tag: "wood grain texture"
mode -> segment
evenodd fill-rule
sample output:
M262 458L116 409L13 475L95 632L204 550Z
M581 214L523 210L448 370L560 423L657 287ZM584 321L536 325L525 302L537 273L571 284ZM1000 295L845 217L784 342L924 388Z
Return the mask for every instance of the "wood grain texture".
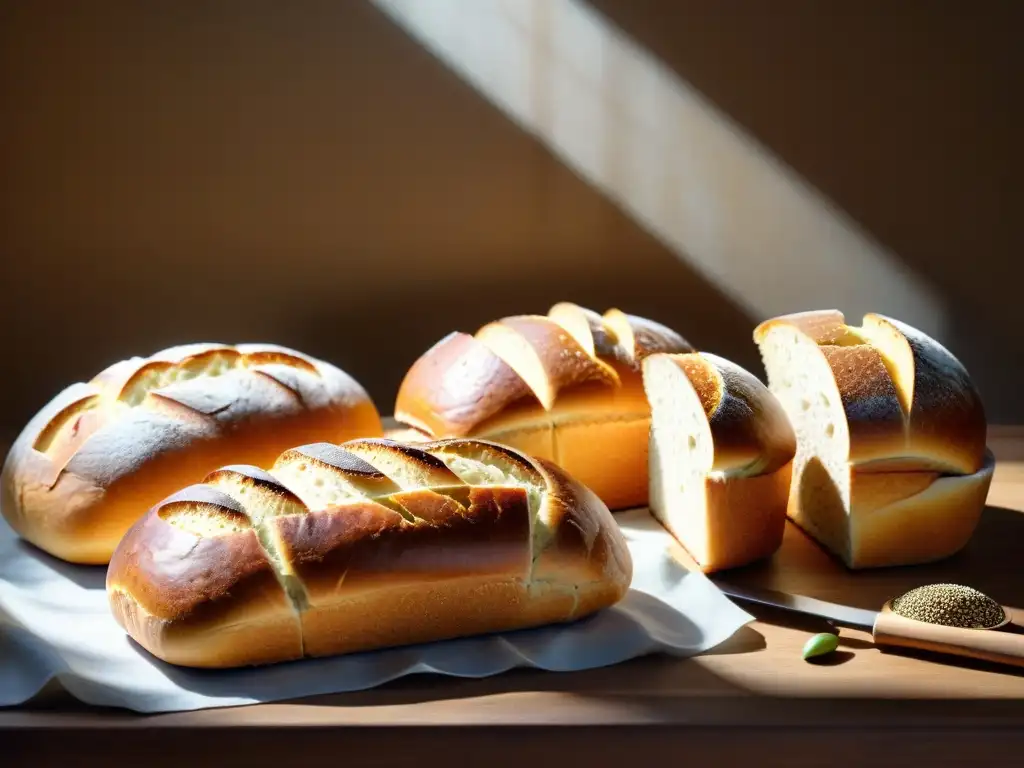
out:
M955 655L1013 666L1024 667L1024 635L1016 631L989 631L934 625L905 618L892 612L888 603L876 620L872 634L875 645L922 650Z
M523 670L480 681L415 676L372 691L258 706L146 716L90 709L55 694L24 707L0 712L0 741L12 756L39 766L92 752L105 764L145 748L155 765L179 765L197 752L274 760L294 749L295 728L303 730L304 754L343 749L348 757L373 754L375 764L423 763L421 751L458 743L459 758L445 765L469 764L485 755L489 767L583 757L593 764L663 758L667 750L724 765L755 759L759 765L818 765L826 754L828 766L861 765L873 754L873 766L926 759L931 766L994 758L1024 748L1024 675L1012 668L922 653L878 650L867 633L841 630L839 651L814 664L801 660L801 647L822 625L760 609L757 620L710 653L691 660L651 657L600 670L560 675ZM992 428L989 443L999 460L989 504L977 534L965 551L944 563L852 574L791 526L780 553L771 562L734 572L732 579L874 609L899 592L931 581L956 581L976 587L1006 605L1017 626L1024 626L1024 572L1019 567L1019 542L1024 540L1024 427Z

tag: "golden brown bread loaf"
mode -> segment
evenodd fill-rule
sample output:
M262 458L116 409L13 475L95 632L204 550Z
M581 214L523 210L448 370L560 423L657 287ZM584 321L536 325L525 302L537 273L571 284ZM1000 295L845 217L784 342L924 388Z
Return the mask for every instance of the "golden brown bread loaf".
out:
M311 444L283 452L268 472L252 466L227 466L157 504L133 526L116 549L108 568L107 589L114 616L128 634L154 655L173 664L197 667L230 667L346 653L570 621L614 604L626 594L632 577L632 562L622 534L604 503L555 465L485 441L455 439L408 446L380 438L341 444Z
M142 511L175 490L201 479L209 471L228 462L267 463L288 446L316 440L343 440L356 436L382 434L382 425L375 406L361 386L338 368L287 348L262 344L238 345L196 344L166 349L147 358L136 357L111 365L87 383L73 384L52 399L27 425L7 455L0 480L0 511L18 535L52 555L79 564L106 564L118 541Z
M650 442L650 510L675 537L706 573L741 566L772 555L782 544L796 438L785 413L775 397L754 375L726 359L707 353L652 354L643 361L644 384L652 410Z
M529 315L508 317L485 325L473 335L455 331L437 343L413 364L401 384L395 405L395 420L422 433L424 439L471 436L496 441L556 463L592 490L614 511L647 503L647 448L650 411L643 389L640 365L645 356L657 352L689 352L694 348L677 333L657 323L613 309L603 315L565 301L552 307L547 316Z
M840 311L803 312L771 319L758 326L754 335L764 361L770 387L785 408L798 439L789 508L791 518L853 568L916 564L941 559L961 549L971 537L982 512L994 470L994 459L986 449L986 421L982 401L965 368L950 351L924 333L892 318L867 313L860 327L847 325Z

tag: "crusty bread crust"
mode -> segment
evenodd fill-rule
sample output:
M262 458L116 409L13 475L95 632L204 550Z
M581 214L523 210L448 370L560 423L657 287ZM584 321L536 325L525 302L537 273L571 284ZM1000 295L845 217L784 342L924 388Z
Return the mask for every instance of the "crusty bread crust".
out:
M987 450L982 468L972 475L942 475L926 472L861 473L850 470L849 479L851 506L848 512L832 479L816 463L806 468L789 501L789 517L852 569L904 566L929 563L944 559L962 550L973 535L985 506L995 468L994 456Z
M119 543L108 568L107 587L114 616L127 633L154 655L173 664L198 667L231 667L353 652L575 620L617 602L625 595L632 577L632 564L625 540L606 506L590 491L554 465L487 441L453 439L409 446L383 440L357 440L340 446L308 445L283 452L269 472L242 466L225 467L153 507ZM242 636L247 642L222 642L221 638ZM413 488L415 477L429 484Z
M774 328L788 325L814 341L830 367L846 415L850 436L849 460L862 472L930 470L971 475L983 466L986 435L986 419L982 400L965 368L949 350L920 331L894 319L872 313L865 315L862 327L847 326L843 314L835 310L798 312L764 321L754 330L755 341L760 345Z
M166 349L148 358L134 358L111 365L89 382L74 384L56 396L27 425L8 453L0 480L0 510L13 529L26 540L60 559L83 564L106 564L117 543L146 507L228 462L269 463L284 447L320 439L341 440L359 435L375 436L383 433L379 414L364 389L347 374L323 362L279 346L197 344Z
M942 559L960 550L972 535L984 507L992 472L992 459L985 446L986 423L982 400L961 363L935 340L895 319L868 313L860 327L849 326L837 310L800 312L766 321L753 333L764 358L770 386L785 407L799 437L788 514L794 521L852 568L910 565Z
M456 332L439 341L411 366L402 383L395 405L395 420L432 438L475 437L500 442L559 465L592 490L614 511L647 503L647 436L651 414L643 391L640 362L654 351L689 352L694 348L680 335L658 323L611 309L603 315L566 301L553 305L547 316L513 316L487 324L474 335Z
M681 354L662 357L677 365L685 374L701 402L713 436L714 459L711 470L726 472L738 470L749 476L771 473L790 462L796 452L796 438L785 412L778 401L754 375L727 359L708 353Z

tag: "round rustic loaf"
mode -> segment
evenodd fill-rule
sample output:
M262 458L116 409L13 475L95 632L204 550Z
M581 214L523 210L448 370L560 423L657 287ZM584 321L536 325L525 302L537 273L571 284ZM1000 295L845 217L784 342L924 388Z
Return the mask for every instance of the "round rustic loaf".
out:
M76 383L58 394L29 422L8 453L0 478L0 510L11 527L24 539L59 559L86 564L106 564L119 540L144 509L178 488L201 479L209 471L228 462L264 463L272 460L283 448L303 442L381 435L381 417L363 388L347 374L333 366L293 350L268 344L194 344L170 348L145 358L136 357L113 364L86 383Z

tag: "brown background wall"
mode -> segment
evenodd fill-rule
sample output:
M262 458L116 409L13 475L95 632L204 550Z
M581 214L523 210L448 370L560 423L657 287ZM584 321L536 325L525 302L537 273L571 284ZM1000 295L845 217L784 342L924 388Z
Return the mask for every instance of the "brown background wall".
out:
M424 348L455 326L468 330L502 314L543 310L559 298L644 313L676 326L696 342L758 369L750 318L643 232L363 0L344 2L36 3L0 5L0 347L4 349L0 438L8 436L62 385L120 357L185 340L275 340L333 360L364 382L386 412L405 368ZM1024 420L1019 397L1018 254L1019 105L1013 102L1022 57L1011 49L1013 4L837 3L765 3L595 0L594 5L610 15L840 204L946 295L955 326L947 341L975 373L995 420Z

